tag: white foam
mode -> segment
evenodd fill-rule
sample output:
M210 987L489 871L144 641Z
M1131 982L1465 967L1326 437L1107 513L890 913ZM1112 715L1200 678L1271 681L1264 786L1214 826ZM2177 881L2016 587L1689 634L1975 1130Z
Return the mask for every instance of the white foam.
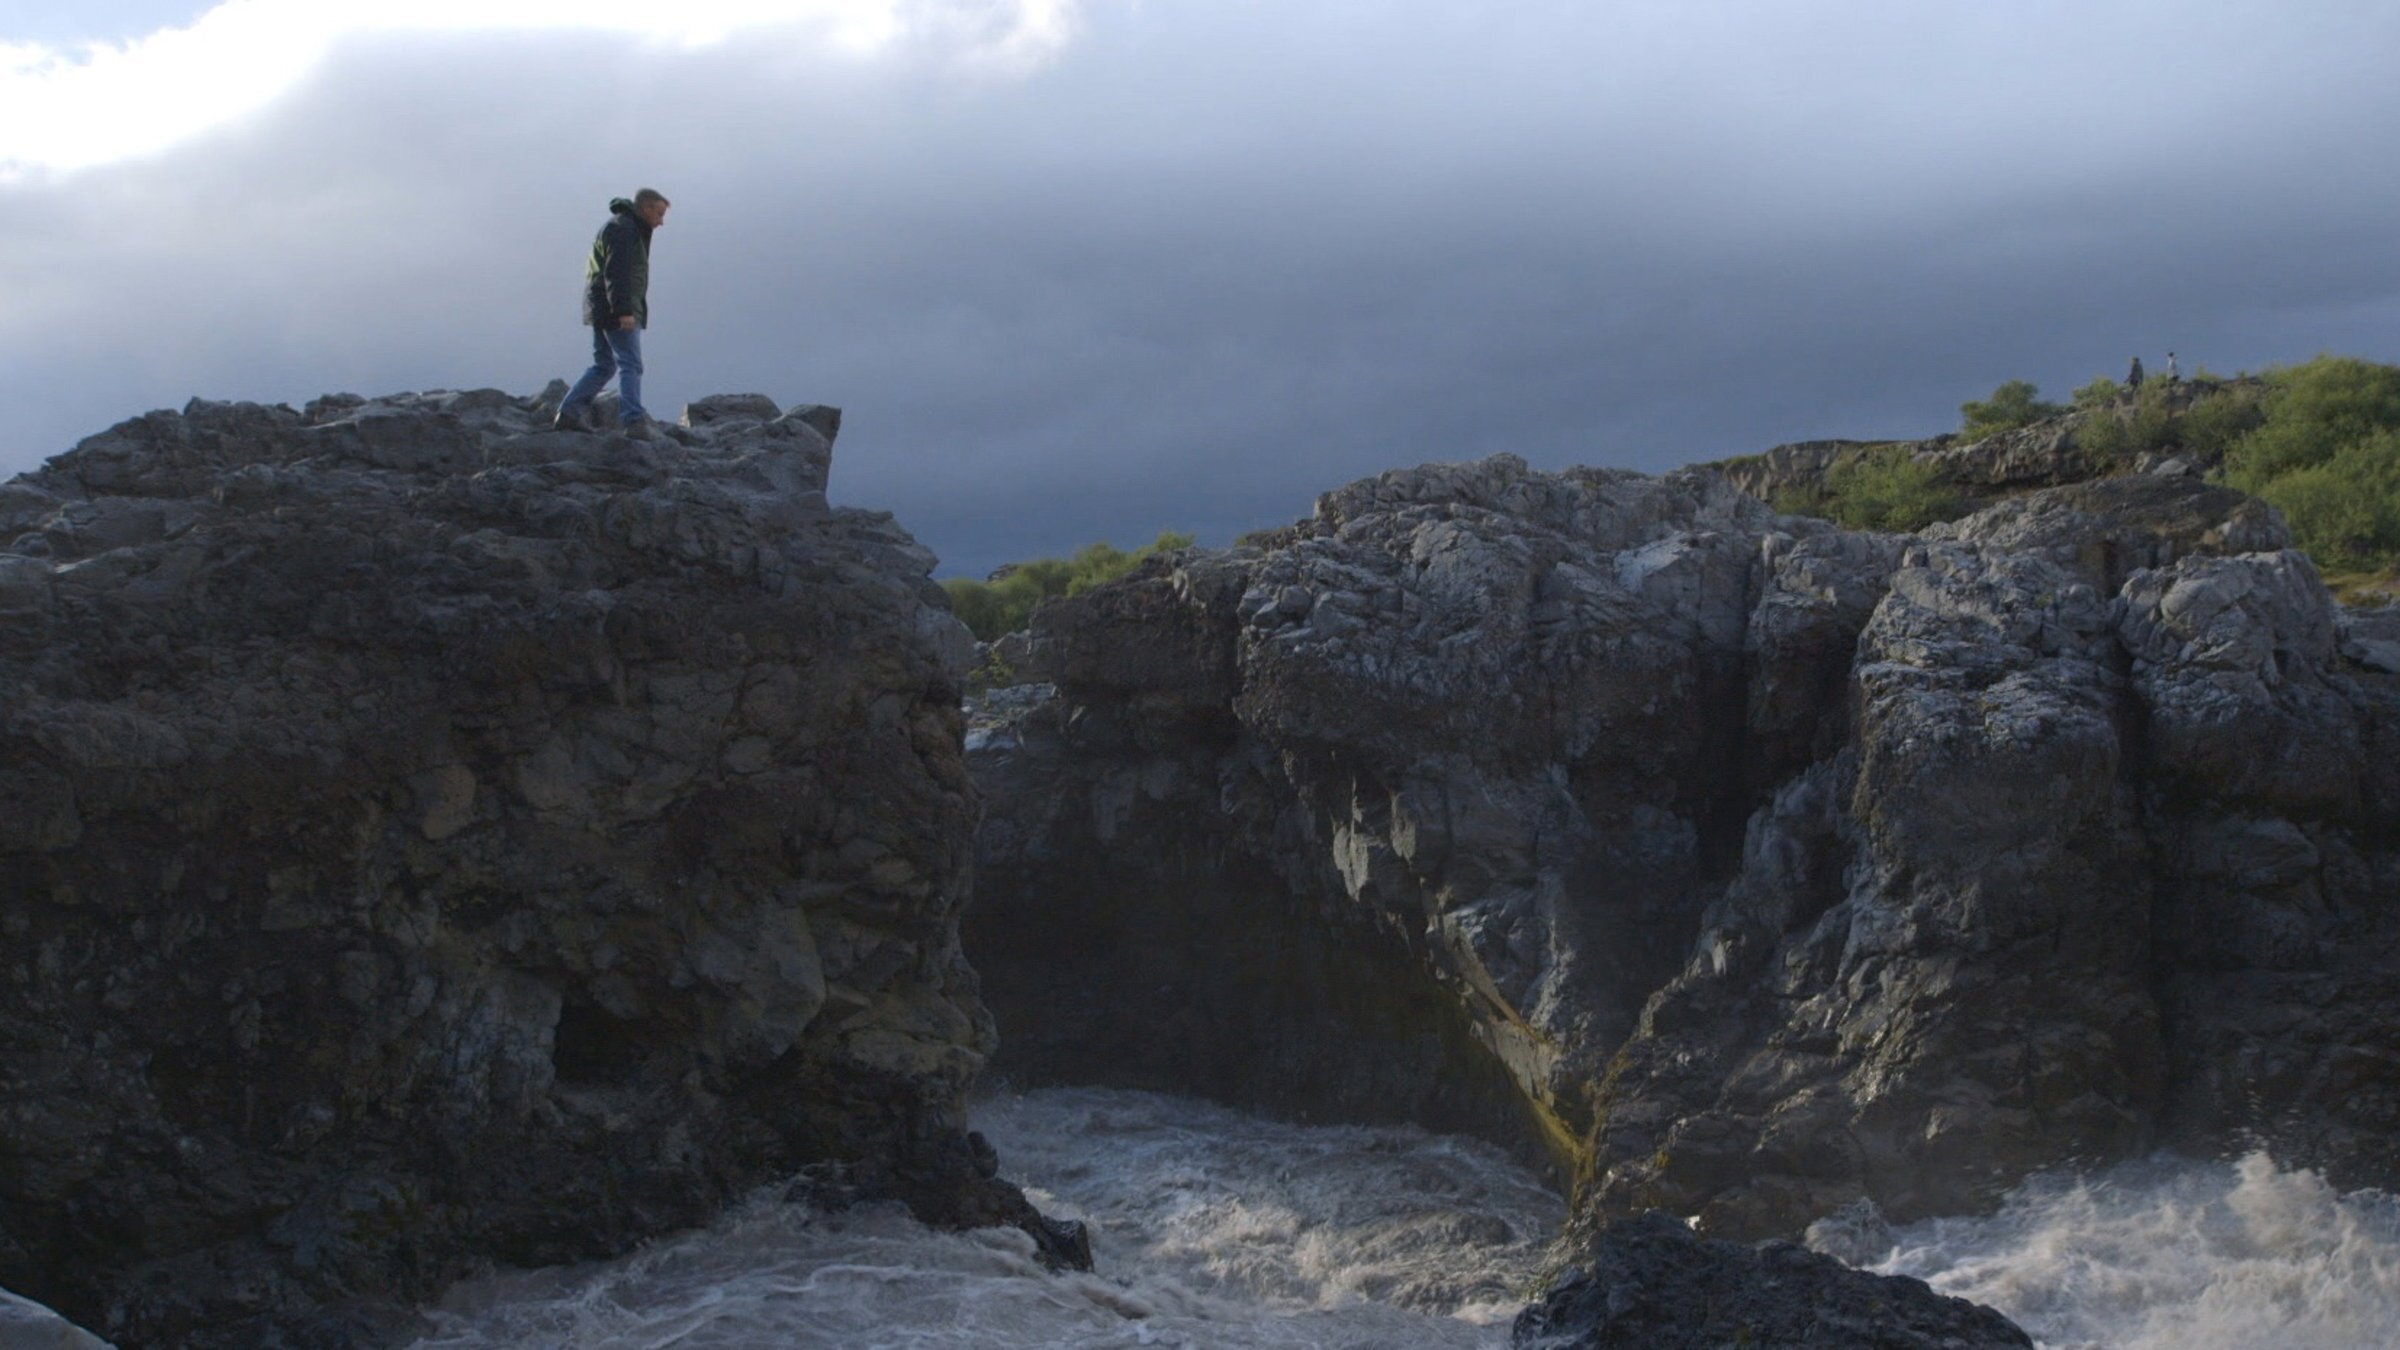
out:
M1875 1269L1920 1276L1942 1291L1996 1307L2053 1350L2382 1350L2400 1345L2400 1199L2382 1192L2339 1193L2314 1171L2282 1169L2262 1153L2232 1163L2206 1164L2166 1158L2130 1165L2088 1179L2042 1178L2021 1187L1994 1217L1932 1221L1897 1230L1894 1250Z
M940 1235L887 1206L823 1215L763 1194L707 1230L668 1239L620 1262L498 1276L461 1285L431 1315L438 1329L419 1350L492 1350L570 1345L598 1350L774 1346L859 1348L1178 1347L1188 1350L1377 1350L1504 1346L1507 1322L1530 1296L1543 1251L1564 1215L1561 1199L1496 1149L1414 1130L1292 1126L1155 1094L1068 1088L990 1101L976 1120L1044 1211L1091 1224L1098 1273L1058 1276L1041 1271L1029 1238L1010 1230Z

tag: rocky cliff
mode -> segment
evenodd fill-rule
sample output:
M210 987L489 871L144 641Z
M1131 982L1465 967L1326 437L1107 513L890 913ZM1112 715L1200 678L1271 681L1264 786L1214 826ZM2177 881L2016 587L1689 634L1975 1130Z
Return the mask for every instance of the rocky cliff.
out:
M977 805L960 753L959 675L970 644L926 576L934 560L886 516L826 507L823 491L837 413L743 396L706 399L653 442L549 432L543 404L487 391L280 406L201 403L128 421L0 488L0 1279L127 1345L368 1344L468 1266L591 1258L707 1216L752 1185L820 1164L943 1223L1018 1222L1050 1235L962 1129L961 1096L993 1044L993 1027L956 940Z
M1027 1077L1179 1084L1304 1112L1420 1117L1544 1143L1578 1178L1591 1219L1663 1208L1723 1235L1796 1235L1810 1219L1864 1199L1896 1218L1974 1209L2031 1169L2169 1144L2204 1150L2257 1140L2348 1181L2400 1181L2400 634L2386 616L2342 611L2258 503L2175 472L2041 489L1922 536L1863 535L1772 512L1717 473L1536 472L1506 457L1384 474L1325 495L1311 519L1229 551L1192 551L1037 613L1032 656L1057 693L998 719L970 755L990 805L968 945L1011 1039L1002 1064Z

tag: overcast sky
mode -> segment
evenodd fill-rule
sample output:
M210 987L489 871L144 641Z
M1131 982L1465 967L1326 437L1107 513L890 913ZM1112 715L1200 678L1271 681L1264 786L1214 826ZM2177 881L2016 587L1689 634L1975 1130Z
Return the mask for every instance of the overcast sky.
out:
M2333 352L2400 360L2400 195L2389 142L2400 121L2400 7L2383 0L915 0L0 0L0 473L18 472L120 419L196 395L299 403L323 391L542 386L588 358L577 314L583 256L612 196L655 184L676 202L654 245L648 403L667 417L702 393L751 390L845 408L835 499L892 510L956 572L1181 527L1212 543L1305 514L1315 493L1381 468L1513 450L1538 463L1664 468L1812 437L1931 435L2004 378L2033 378L2053 397L2137 354L2229 371Z

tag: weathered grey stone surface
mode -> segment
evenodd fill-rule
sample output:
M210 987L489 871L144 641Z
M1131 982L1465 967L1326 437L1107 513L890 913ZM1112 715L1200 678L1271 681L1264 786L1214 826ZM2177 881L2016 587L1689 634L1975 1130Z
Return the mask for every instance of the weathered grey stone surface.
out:
M1912 455L1939 468L1948 480L1980 493L2058 486L2094 478L2109 471L2109 463L2080 444L2074 432L2082 414L2069 414L1971 441L1949 436L1912 447Z
M1326 495L1312 518L1231 552L1191 551L1036 613L1033 662L1058 696L1009 715L972 759L989 805L969 948L1010 1036L1002 1064L1025 1076L1179 1084L1299 1111L1426 1117L1550 1143L1596 1216L1663 1208L1725 1235L1784 1235L1863 1197L1897 1219L1978 1208L2032 1169L2169 1145L2270 1147L2352 1183L2400 1181L2400 684L2376 660L2385 626L2338 610L2269 511L2178 474L2045 489L1921 537L1860 535L1770 513L1715 474L1539 473L1506 458L1388 473Z
M2166 568L2185 556L2274 552L2291 546L2290 532L2267 504L2235 490L2181 475L2137 475L2099 478L2005 500L1962 520L1931 526L1923 532L1928 539L1955 539L2011 553L2036 555L2076 571L2103 593L2115 594L2134 570Z
M992 1046L993 1027L956 941L977 803L961 757L958 679L970 640L927 575L934 560L886 516L825 506L829 411L715 398L653 442L548 431L541 401L474 392L318 400L307 409L201 403L124 422L0 490L0 1278L131 1346L371 1342L472 1262L547 1263L612 1253L801 1165L833 1161L940 1222L1034 1222L962 1132L961 1097Z

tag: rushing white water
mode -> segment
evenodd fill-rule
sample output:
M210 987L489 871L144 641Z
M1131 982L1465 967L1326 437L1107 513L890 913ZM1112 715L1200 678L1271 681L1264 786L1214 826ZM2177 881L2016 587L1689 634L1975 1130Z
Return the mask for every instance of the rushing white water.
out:
M961 1348L1041 1347L1335 1350L1502 1346L1564 1212L1561 1199L1537 1178L1489 1146L1414 1130L1290 1126L1180 1098L1075 1088L987 1101L975 1120L1043 1211L1091 1224L1097 1273L1056 1276L1041 1271L1028 1238L1012 1231L934 1234L891 1206L824 1214L762 1195L707 1230L662 1241L627 1259L600 1265L503 1275L459 1286L444 1301L418 1350L578 1347L582 1350L699 1350L703 1347Z
M2000 1309L2051 1350L2385 1350L2400 1345L2400 1197L2380 1192L2339 1193L2314 1172L2283 1169L2256 1153L2236 1163L2210 1164L2164 1159L2124 1166L2090 1179L2045 1178L2018 1188L1998 1214L1987 1218L1938 1220L1899 1229L1890 1255L1876 1269L1919 1276L1943 1291Z
M764 1194L707 1230L665 1240L619 1262L491 1277L452 1290L418 1350L684 1350L841 1346L842 1350L1178 1347L1182 1350L1377 1350L1504 1346L1564 1209L1541 1181L1485 1145L1411 1130L1291 1126L1176 1097L1074 1088L987 1101L976 1120L1043 1211L1091 1224L1098 1272L1057 1277L1041 1270L1029 1239L1012 1231L935 1234L888 1205L826 1215ZM2019 1189L1996 1215L1905 1226L1831 1225L1820 1236L1836 1253L2000 1309L2052 1350L2392 1350L2400 1345L2400 1199L2380 1193L2339 1194L2318 1177L2254 1156L2232 1165L2160 1159L2085 1178L2040 1178Z

